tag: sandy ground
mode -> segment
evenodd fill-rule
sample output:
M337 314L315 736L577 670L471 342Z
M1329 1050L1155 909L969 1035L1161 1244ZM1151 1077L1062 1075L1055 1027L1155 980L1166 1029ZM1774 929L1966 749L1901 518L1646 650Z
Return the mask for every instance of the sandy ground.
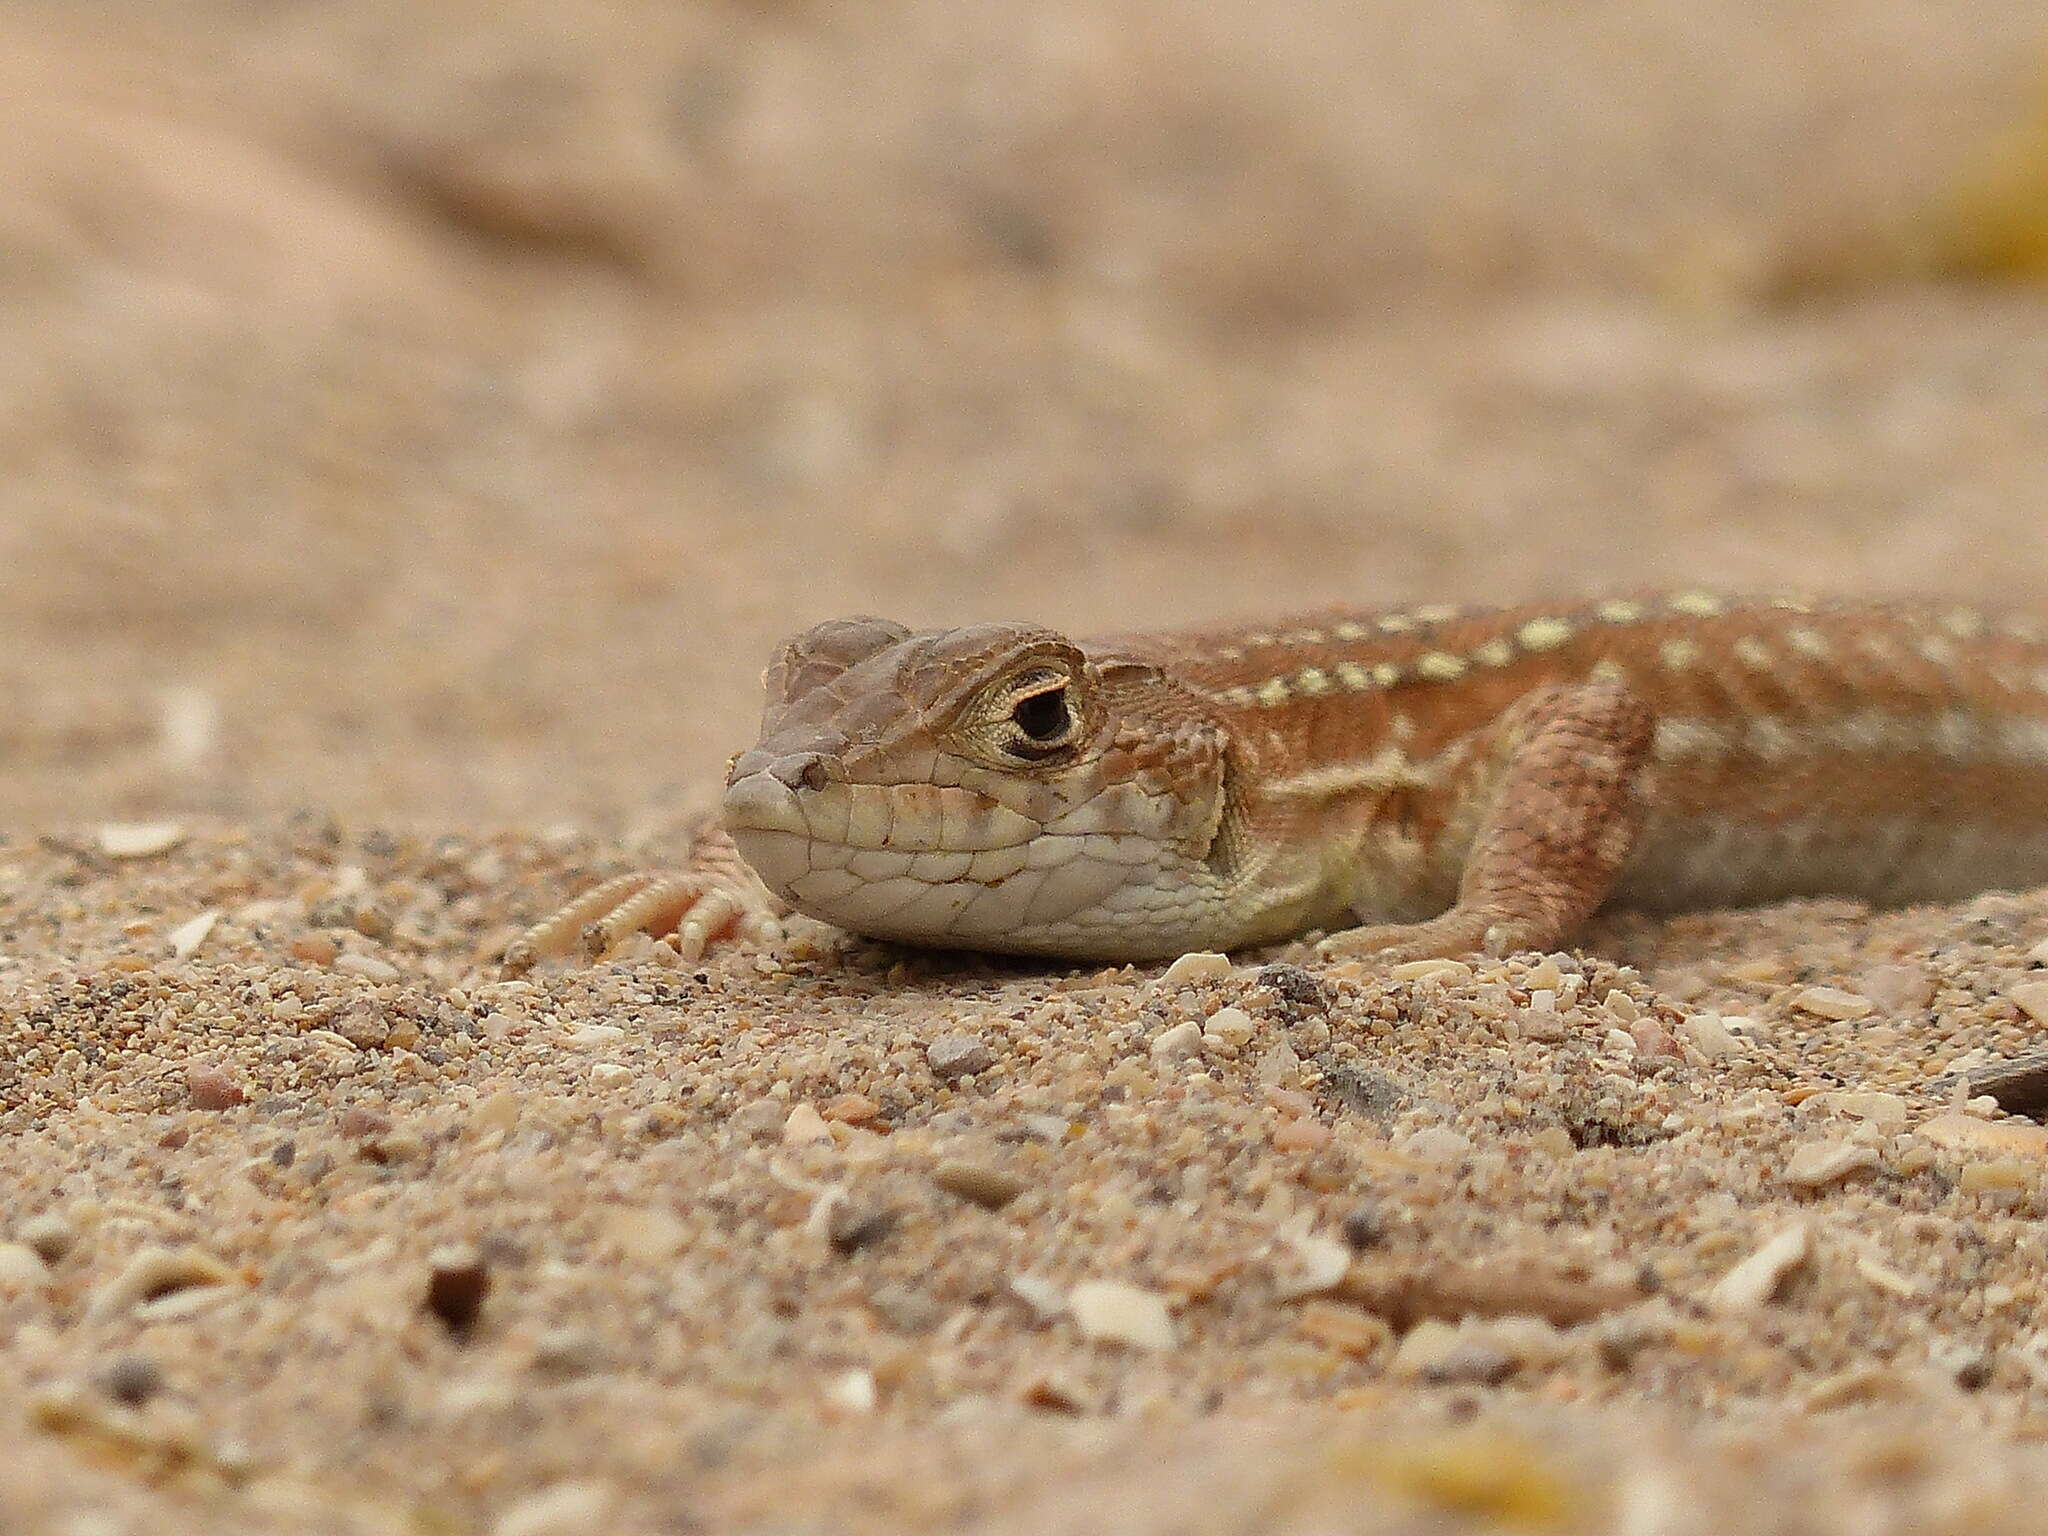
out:
M159 6L77 1L0 16L0 1530L88 1535L279 1531L566 1536L615 1531L2033 1531L2048 1460L2048 1129L1956 1095L1946 1076L2026 1053L2048 1022L2048 892L1891 915L1837 903L1597 927L1580 953L1385 976L1261 955L1233 967L1072 971L890 952L802 926L783 950L677 969L656 949L508 983L488 962L507 936L593 876L662 859L750 729L771 644L816 618L868 610L919 623L1018 615L1085 630L1349 602L1478 601L1676 584L1935 594L2048 610L2048 110L2037 5L1980 4L1970 21L1892 0L1556 7L1102 0L1037 6L758 4Z

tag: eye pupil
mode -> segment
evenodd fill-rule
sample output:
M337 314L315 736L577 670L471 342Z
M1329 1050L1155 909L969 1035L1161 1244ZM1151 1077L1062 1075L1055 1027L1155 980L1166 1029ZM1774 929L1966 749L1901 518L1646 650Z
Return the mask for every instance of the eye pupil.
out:
M1025 697L1014 704L1011 718L1025 736L1039 743L1055 742L1068 731L1072 722L1064 689L1056 688Z

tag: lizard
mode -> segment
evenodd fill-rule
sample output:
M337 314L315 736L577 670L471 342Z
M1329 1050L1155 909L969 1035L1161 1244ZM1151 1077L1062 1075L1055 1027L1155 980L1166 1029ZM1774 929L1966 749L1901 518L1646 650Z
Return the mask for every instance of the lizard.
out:
M886 941L1090 961L1139 962L1196 950L1241 950L1322 931L1321 955L1395 961L1559 948L1605 903L1664 913L1836 893L1890 906L2048 882L2048 623L1932 605L1868 604L1683 592L1555 605L1320 613L1263 624L1076 640L1034 623L995 623L919 631L871 616L823 622L786 643L767 670L760 739L728 762L722 808L679 872L626 874L587 891L512 943L505 957L514 970L578 946L597 956L638 930L669 936L687 960L715 942L773 944L790 910Z

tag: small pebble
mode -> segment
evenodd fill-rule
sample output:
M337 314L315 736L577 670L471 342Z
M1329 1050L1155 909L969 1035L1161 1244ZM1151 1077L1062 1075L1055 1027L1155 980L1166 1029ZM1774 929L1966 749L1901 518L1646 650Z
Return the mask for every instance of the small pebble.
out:
M488 1266L478 1249L467 1245L447 1245L433 1251L428 1258L429 1277L422 1303L458 1340L473 1331L492 1284Z
M1187 1020L1163 1030L1151 1041L1150 1052L1154 1057L1163 1061L1176 1061L1188 1059L1200 1054L1203 1042L1202 1030L1193 1020Z
M1844 1179L1858 1172L1875 1170L1880 1167L1880 1159L1872 1148L1842 1141L1824 1141L1804 1144L1796 1148L1786 1163L1782 1176L1787 1183L1804 1188L1818 1188Z
M141 1249L117 1275L97 1292L88 1311L95 1318L112 1317L181 1292L224 1286L235 1278L234 1272L223 1263L195 1247L172 1248L153 1246Z
M823 1119L854 1125L865 1125L880 1117L880 1106L867 1096L859 1093L846 1093L837 1096L827 1103L822 1111Z
M1744 1048L1740 1038L1728 1029L1723 1019L1718 1014L1706 1013L1688 1016L1680 1026L1680 1034L1710 1062L1720 1061L1741 1053Z
M934 1074L943 1080L952 1080L967 1075L980 1074L993 1065L994 1057L987 1045L977 1036L964 1032L951 1032L937 1038L926 1049L927 1062Z
M72 1223L57 1213L48 1212L27 1220L16 1233L20 1241L48 1263L54 1263L65 1257L77 1243L77 1232Z
M601 1089L615 1088L632 1081L635 1075L631 1068L615 1063L597 1063L590 1068L589 1077L593 1085Z
M880 1396L873 1372L861 1368L837 1374L826 1383L823 1395L828 1406L842 1414L852 1416L864 1416L874 1413Z
M1675 1036L1656 1018L1640 1017L1628 1027L1636 1058L1645 1062L1683 1059L1683 1050Z
M1791 1007L1834 1021L1848 1021L1868 1016L1876 1011L1876 1006L1869 997L1834 987L1815 986L1805 988L1791 998Z
M1297 1316L1297 1326L1303 1335L1345 1355L1362 1358L1373 1354L1391 1340L1394 1333L1385 1320L1357 1308L1320 1300L1310 1300L1302 1304Z
M566 1031L563 1036L564 1043L579 1049L591 1049L619 1043L627 1037L624 1029L615 1025L589 1024Z
M207 911L174 928L167 937L173 955L180 959L190 958L201 946L217 924L220 914L216 911Z
M1027 1406L1045 1411L1078 1415L1091 1412L1094 1406L1093 1396L1074 1378L1062 1372L1042 1371L1029 1376L1020 1390L1019 1399Z
M1340 1230L1346 1243L1354 1253L1362 1253L1377 1247L1386 1237L1386 1226L1384 1218L1376 1208L1369 1206L1357 1206L1347 1213L1340 1222Z
M949 1159L938 1164L931 1174L933 1183L950 1193L990 1210L997 1210L1008 1204L1029 1187L1028 1182L1006 1171L979 1163Z
M601 1346L593 1335L583 1330L570 1327L556 1327L542 1334L533 1345L531 1365L536 1372L560 1380L571 1380L591 1375L603 1370L607 1362Z
M362 953L350 952L341 954L334 960L333 967L337 972L352 975L374 982L396 982L401 974L397 967L380 958Z
M1396 1150L1419 1161L1438 1164L1457 1163L1471 1154L1472 1144L1468 1137L1448 1127L1428 1126L1412 1132L1396 1143Z
M124 1355L111 1363L99 1376L100 1384L110 1397L128 1406L140 1406L158 1394L165 1383L160 1367L151 1359L138 1355Z
M2048 982L2031 981L2006 987L2005 994L2037 1023L2048 1024Z
M1459 1327L1432 1318L1417 1325L1403 1339L1390 1365L1394 1375L1441 1384L1497 1385L1515 1373L1518 1363L1497 1345L1466 1337Z
M329 1021L329 1028L350 1046L360 1050L378 1050L389 1044L392 1023L385 1010L374 1001L365 998L349 1003Z
M785 1145L795 1146L830 1142L832 1138L831 1130L825 1119L814 1106L807 1102L800 1102L791 1108L781 1126L781 1139Z
M1900 1095L1883 1092L1835 1092L1816 1096L1812 1103L1887 1130L1903 1129L1909 1116L1908 1104Z
M1115 1281L1087 1281L1073 1287L1068 1296L1068 1309L1085 1339L1119 1343L1160 1353L1175 1348L1178 1338L1165 1296L1156 1292Z
M557 1484L525 1496L508 1506L490 1528L490 1536L607 1536L614 1528L615 1495L606 1484L573 1480Z
M1343 1242L1319 1234L1284 1234L1275 1245L1274 1294L1282 1301L1328 1292L1338 1286L1351 1270L1352 1250Z
M2028 951L2026 958L2030 964L2048 967L2048 938L2044 938Z
M2010 1119L1993 1121L1968 1114L1947 1113L1923 1122L1916 1133L1933 1144L1948 1150L1976 1154L2048 1157L2048 1126Z
M0 1242L0 1290L32 1290L46 1285L51 1277L47 1263L35 1249L23 1243Z
M1312 973L1297 965L1278 963L1261 967L1256 979L1294 1007L1313 1013L1326 1013L1329 1006L1329 998L1322 985Z
M1461 961L1445 958L1429 958L1397 964L1387 971L1388 978L1395 981L1412 981L1427 978L1434 978L1444 981L1469 980L1473 973L1470 966Z
M1235 1048L1243 1048L1257 1033L1257 1026L1245 1010L1235 1006L1227 1006L1217 1010L1203 1025L1202 1032L1205 1042L1220 1042Z
M1992 1382L1996 1362L1991 1355L1981 1350L1966 1350L1951 1358L1947 1363L1956 1385L1962 1390L1968 1392L1980 1391Z
M189 1099L195 1108L207 1111L222 1111L246 1102L247 1094L230 1074L218 1066L200 1064L187 1067L184 1076Z
M839 1198L828 1208L825 1223L825 1234L830 1247L841 1256L851 1255L886 1238L898 1225L898 1214L889 1208L860 1203L850 1199Z
M1026 1304L1041 1320L1049 1320L1064 1313L1067 1308L1066 1294L1056 1283L1044 1277L1026 1272L1015 1272L1006 1277L1006 1284L1010 1291Z
M340 1115L338 1129L341 1135L352 1140L359 1140L391 1131L394 1125L392 1118L378 1110L362 1105L351 1105Z
M1175 986L1204 981L1218 980L1229 976L1233 969L1226 955L1212 952L1191 952L1180 956L1160 975L1161 986Z
M181 823L165 821L141 823L105 823L98 830L97 841L101 852L111 859L133 859L149 857L167 852L181 844L187 836L186 830Z
M1887 1012L1897 1014L1915 1012L1928 1006L1933 996L1934 978L1920 966L1901 964L1872 966L1857 976L1857 991L1870 999Z
M1793 1273L1805 1265L1812 1252L1811 1228L1803 1222L1782 1229L1721 1277L1708 1294L1707 1305L1717 1313L1736 1314L1753 1311L1774 1298Z
M756 1140L773 1138L785 1130L787 1120L791 1112L774 1099L760 1098L749 1102L734 1111L728 1123L738 1132ZM818 1117L818 1123L822 1128L822 1119Z

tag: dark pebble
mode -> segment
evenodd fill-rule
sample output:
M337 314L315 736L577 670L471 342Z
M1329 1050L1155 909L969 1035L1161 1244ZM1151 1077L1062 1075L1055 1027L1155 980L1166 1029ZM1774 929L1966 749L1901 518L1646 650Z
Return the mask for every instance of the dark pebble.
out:
M450 1246L435 1250L429 1259L430 1274L424 1306L458 1338L466 1336L475 1327L490 1287L490 1271L482 1256L474 1248Z

